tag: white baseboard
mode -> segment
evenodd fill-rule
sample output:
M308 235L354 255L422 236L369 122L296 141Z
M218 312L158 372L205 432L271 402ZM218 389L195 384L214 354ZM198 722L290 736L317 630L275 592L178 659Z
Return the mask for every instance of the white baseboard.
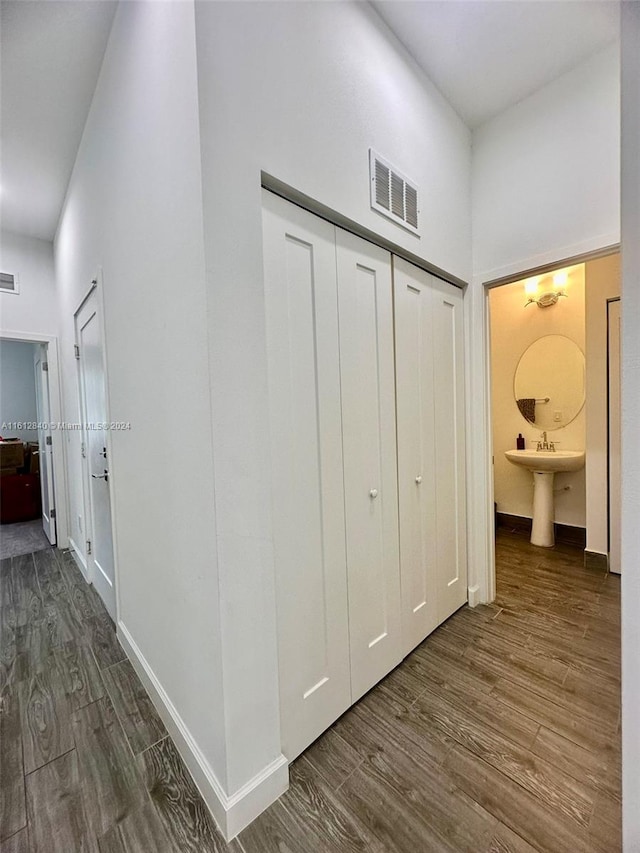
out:
M468 588L468 603L470 607L474 607L481 603L480 596L480 589L479 585L477 585Z
M282 754L235 793L229 796L223 789L206 758L202 753L175 707L122 621L117 625L117 635L133 666L150 695L159 714L164 723L218 827L227 841L231 840L289 788L288 761Z
M86 562L82 553L73 539L74 538L69 537L69 549L74 559L84 578L87 583L90 583L88 569Z

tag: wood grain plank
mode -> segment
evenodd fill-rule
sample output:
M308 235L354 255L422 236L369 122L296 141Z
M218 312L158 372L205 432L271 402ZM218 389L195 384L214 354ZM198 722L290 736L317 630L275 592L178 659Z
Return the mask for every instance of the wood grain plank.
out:
M514 832L537 849L557 853L591 853L598 848L592 844L587 829L579 827L574 821L568 821L565 814L556 812L531 793L490 765L474 756L463 747L453 745L443 767L449 774L453 782Z
M140 809L129 815L110 829L98 841L99 853L181 853L171 842L168 837L153 805L149 802Z
M76 751L72 750L32 773L26 777L30 837L32 853L92 853L98 849L95 837L90 830L82 795Z
M298 759L290 768L291 775L290 788L277 803L240 834L239 840L245 853L302 853L306 851L322 851L326 853L383 853L384 849L357 819L351 808L346 808L307 761Z
M117 639L114 626L109 617L105 616L93 616L86 620L85 625L88 638L99 668L103 669L124 660L126 655Z
M0 694L0 766L2 770L0 789L0 840L10 837L27 825L22 740L19 703L16 689L8 684Z
M0 842L0 853L31 853L31 848L29 842L28 828L25 828L4 841Z
M167 732L146 691L129 660L125 660L103 670L104 679L114 706L134 754L140 753L166 736Z
M84 622L94 616L102 616L104 608L97 611L95 601L98 596L92 595L92 590L90 586L85 580L69 551L58 555L58 563L61 574L65 582L69 599L77 614L79 619Z
M492 691L492 695L544 726L567 738L577 744L592 751L604 750L606 752L615 752L616 748L614 732L606 732L598 719L586 718L574 712L568 713L567 708L559 705L545 697L518 684L501 680Z
M50 669L44 669L19 685L21 724L23 743L25 774L29 773L67 752L73 748L74 742L69 717L69 706L55 665L52 659Z
M423 718L426 727L435 726L453 740L537 797L552 809L561 812L581 826L588 827L594 803L591 791L572 777L558 769L548 762L533 755L530 750L519 747L468 710L460 710L436 694L426 691L416 702L413 710Z
M33 556L30 554L11 558L9 575L6 581L8 591L5 594L5 604L11 604L15 610L17 626L24 626L39 620L42 616L42 603Z
M538 848L535 848L506 826L501 823L492 838L486 853L539 853Z
M9 685L15 685L26 678L28 674L28 656L20 650L19 636L22 629L18 628L15 611L12 605L0 608L0 690Z
M305 751L304 756L314 769L334 791L350 775L363 760L360 754L355 750L333 729L329 729Z
M442 774L424 774L422 762L416 761L407 753L397 750L392 753L378 752L369 759L347 778L335 796L343 802L349 804L350 810L387 851L408 851L421 850L463 853L476 853L486 847L496 827L496 820L480 806L460 791L455 789Z
M470 712L484 724L500 732L517 744L528 747L532 744L538 731L538 724L503 702L482 690L475 690L474 687L457 678L452 679L446 665L425 665L425 660L420 660L416 665L421 671L422 682L424 689L420 696L427 690L437 694L464 711Z
M124 734L110 699L106 696L74 712L71 718L77 753L80 777L87 816L92 833L97 837L101 836L114 824L143 806L147 800L146 793Z
M596 791L601 791L619 799L621 795L621 765L617 750L612 749L609 753L593 752L582 747L545 727L541 727L532 748L532 752L551 763L576 779L589 785Z
M594 842L601 845L601 849L611 853L622 851L622 825L621 802L604 794L600 794L596 802L590 826L591 837Z
M105 696L105 690L103 680L90 647L81 640L67 643L54 651L54 657L69 706L71 710L77 710Z
M137 761L147 790L162 822L165 830L174 847L182 853L222 853L229 848L218 830L193 781L186 770L173 742L167 738L138 755Z

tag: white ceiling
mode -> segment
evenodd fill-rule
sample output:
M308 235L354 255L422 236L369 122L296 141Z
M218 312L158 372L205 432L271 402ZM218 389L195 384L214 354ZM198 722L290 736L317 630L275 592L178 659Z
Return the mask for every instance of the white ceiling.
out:
M100 69L116 5L115 0L2 0L0 14L1 111L0 116L1 171L0 214L2 227L15 232L52 240ZM618 2L520 0L447 0L373 0L375 8L469 126L474 127L523 98L618 37Z
M3 0L0 8L1 146L0 213L3 227L11 231L49 240L53 237L100 69L116 5L109 0Z
M474 128L521 100L619 37L619 4L613 0L602 2L595 0L478 0L471 2L464 0L373 0L374 7L469 127Z

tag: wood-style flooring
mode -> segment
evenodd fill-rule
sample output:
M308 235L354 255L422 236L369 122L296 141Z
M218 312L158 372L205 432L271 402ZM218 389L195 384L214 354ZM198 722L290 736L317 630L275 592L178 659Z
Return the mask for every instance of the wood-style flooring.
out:
M582 551L569 547L538 549L520 537L498 536L498 596L494 606L460 610L292 764L290 790L229 845L223 841L151 703L115 637L114 628L96 594L85 583L70 556L51 549L3 561L0 568L1 647L0 652L0 853L183 853L445 853L452 850L473 853L615 853L620 850L620 759L619 578L582 568Z

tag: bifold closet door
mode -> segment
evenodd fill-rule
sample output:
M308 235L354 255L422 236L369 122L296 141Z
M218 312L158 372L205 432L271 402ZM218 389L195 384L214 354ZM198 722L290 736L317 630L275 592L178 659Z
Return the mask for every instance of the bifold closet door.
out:
M281 707L282 751L291 761L351 705L343 482L343 468L335 236L334 226L263 190L264 263L273 477L273 504Z
M464 353L463 294L461 289L432 276L433 312L433 341L435 357L434 388L435 441L436 453L437 566L438 621L440 624L468 600L466 529L466 501Z
M403 652L405 656L438 626L437 587L437 548L435 430L433 296L430 274L394 256L393 260L397 402L398 466Z
M464 386L463 319L463 298L461 290L440 280L407 262L394 257L394 285L396 345L400 543L402 591L403 651L405 655L467 600Z
M356 700L400 662L402 656L401 635L395 411L395 391L391 262L389 253L341 229L336 229L339 311L344 465L352 700Z

